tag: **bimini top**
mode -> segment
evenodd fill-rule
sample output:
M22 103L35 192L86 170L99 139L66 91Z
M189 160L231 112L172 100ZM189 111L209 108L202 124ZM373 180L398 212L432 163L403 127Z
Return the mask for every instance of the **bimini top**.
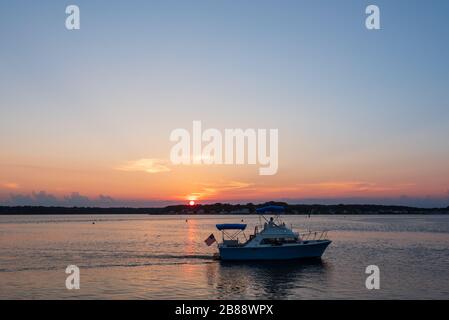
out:
M216 226L218 230L243 230L245 229L247 225L245 224L217 224Z
M256 212L261 214L267 212L284 212L284 208L283 206L269 205L271 206L267 206L260 208L256 209Z

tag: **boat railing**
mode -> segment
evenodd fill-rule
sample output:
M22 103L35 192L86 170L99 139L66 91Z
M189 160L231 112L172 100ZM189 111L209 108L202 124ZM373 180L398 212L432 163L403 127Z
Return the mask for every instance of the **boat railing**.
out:
M299 233L299 237L304 241L313 240L322 240L327 239L328 230L322 230L320 231L310 231Z

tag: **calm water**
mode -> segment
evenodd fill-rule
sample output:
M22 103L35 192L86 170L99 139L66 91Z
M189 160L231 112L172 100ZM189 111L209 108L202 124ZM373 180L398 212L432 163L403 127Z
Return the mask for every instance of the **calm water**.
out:
M329 236L333 242L319 262L247 263L225 263L211 259L216 246L207 247L203 241L213 231L218 239L220 233L213 228L216 223L246 221L250 231L259 220L257 216L189 216L97 216L0 216L0 299L63 299L67 298L102 299L332 299L358 298L365 299L430 299L434 298L449 299L449 216L345 216L285 216L284 220L298 229L330 229ZM379 266L381 271L381 290L367 290L365 286L365 267L372 264ZM72 263L81 269L81 289L68 291L65 287L65 268Z

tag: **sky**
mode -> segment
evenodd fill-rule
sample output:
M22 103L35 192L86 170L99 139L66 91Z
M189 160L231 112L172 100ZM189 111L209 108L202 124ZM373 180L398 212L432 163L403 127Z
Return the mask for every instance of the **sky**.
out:
M400 0L394 1L316 1L265 0L103 1L98 0L48 1L0 0L0 205L131 206L158 206L195 200L199 203L224 202L241 203L280 200L296 203L357 203L398 204L428 207L449 205L449 48L449 1ZM204 128L254 128L279 129L279 167L276 175L260 176L257 165L175 165L170 162L170 133L177 128L191 129L194 120L200 120ZM80 6L81 30L65 29L65 7L72 4ZM370 3L380 7L381 30L367 30L365 9Z

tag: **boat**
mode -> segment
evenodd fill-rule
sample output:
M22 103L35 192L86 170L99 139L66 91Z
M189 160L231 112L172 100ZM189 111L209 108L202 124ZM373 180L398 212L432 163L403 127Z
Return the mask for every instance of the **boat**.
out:
M247 228L247 224L238 223L236 224L217 224L216 228L222 232L222 242L218 243L219 259L226 261L274 260L286 260L312 258L320 258L332 241L327 238L327 231L310 231L301 234L292 230L292 228L288 228L280 218L279 213L284 212L284 207L271 205L255 210L266 221L261 229L257 225L248 239L243 231ZM265 213L273 213L277 215L268 219L265 217ZM245 241L241 242L242 234Z

